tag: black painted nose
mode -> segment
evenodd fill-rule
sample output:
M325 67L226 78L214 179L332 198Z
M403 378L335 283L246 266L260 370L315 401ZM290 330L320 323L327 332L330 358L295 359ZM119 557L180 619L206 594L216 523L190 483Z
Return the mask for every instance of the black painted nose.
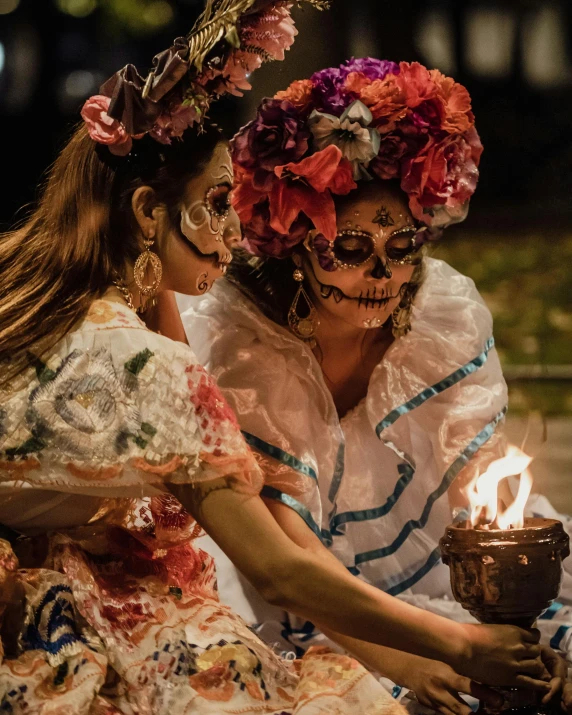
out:
M384 277L388 279L392 277L392 272L388 264L383 262L382 259L378 256L375 264L371 271L371 276L374 278L379 279Z

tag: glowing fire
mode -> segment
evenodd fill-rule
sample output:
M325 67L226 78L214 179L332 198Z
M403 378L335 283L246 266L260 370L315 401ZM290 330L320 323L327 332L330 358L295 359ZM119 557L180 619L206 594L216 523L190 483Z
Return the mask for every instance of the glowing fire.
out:
M509 445L506 456L491 463L486 471L471 482L468 489L468 494L471 510L470 522L473 526L498 529L522 528L524 523L524 509L532 487L532 477L528 468L533 459L517 447ZM520 474L520 478L518 492L512 503L502 511L498 509L498 488L501 481L511 476Z

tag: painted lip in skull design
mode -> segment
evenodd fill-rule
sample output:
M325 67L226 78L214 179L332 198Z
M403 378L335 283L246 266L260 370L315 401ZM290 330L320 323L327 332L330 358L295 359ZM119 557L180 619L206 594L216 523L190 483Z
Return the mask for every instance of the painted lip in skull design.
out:
M326 299L332 297L337 304L344 300L355 301L361 309L361 307L372 309L375 308L380 309L386 306L392 300L398 297L398 295L391 295L386 292L384 288L379 289L375 286L364 291L360 291L359 295L355 296L347 296L339 287L332 285L324 284L318 281L320 286L320 293L322 297Z

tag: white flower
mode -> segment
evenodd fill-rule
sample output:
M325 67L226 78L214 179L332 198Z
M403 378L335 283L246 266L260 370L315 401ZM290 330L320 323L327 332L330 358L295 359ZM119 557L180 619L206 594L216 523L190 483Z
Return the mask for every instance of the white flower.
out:
M332 144L340 149L344 158L348 159L352 163L354 170L354 179L371 178L365 169L371 160L377 156L380 146L380 136L377 130L368 126L373 118L370 110L360 101L356 100L349 106L339 118L329 114L313 111L309 119L309 125L312 132L317 149L322 150Z

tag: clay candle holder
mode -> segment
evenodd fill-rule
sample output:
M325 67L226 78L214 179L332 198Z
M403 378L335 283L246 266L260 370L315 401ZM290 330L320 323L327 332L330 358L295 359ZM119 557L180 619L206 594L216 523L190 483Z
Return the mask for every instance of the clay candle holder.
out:
M526 518L522 529L474 528L466 522L449 526L440 542L443 561L449 566L452 589L455 599L479 621L486 624L507 624L530 628L558 595L561 583L562 560L570 554L568 537L560 521L540 518ZM539 710L533 690L501 689L506 701L500 710L535 712ZM487 712L492 712L485 706L481 707Z

